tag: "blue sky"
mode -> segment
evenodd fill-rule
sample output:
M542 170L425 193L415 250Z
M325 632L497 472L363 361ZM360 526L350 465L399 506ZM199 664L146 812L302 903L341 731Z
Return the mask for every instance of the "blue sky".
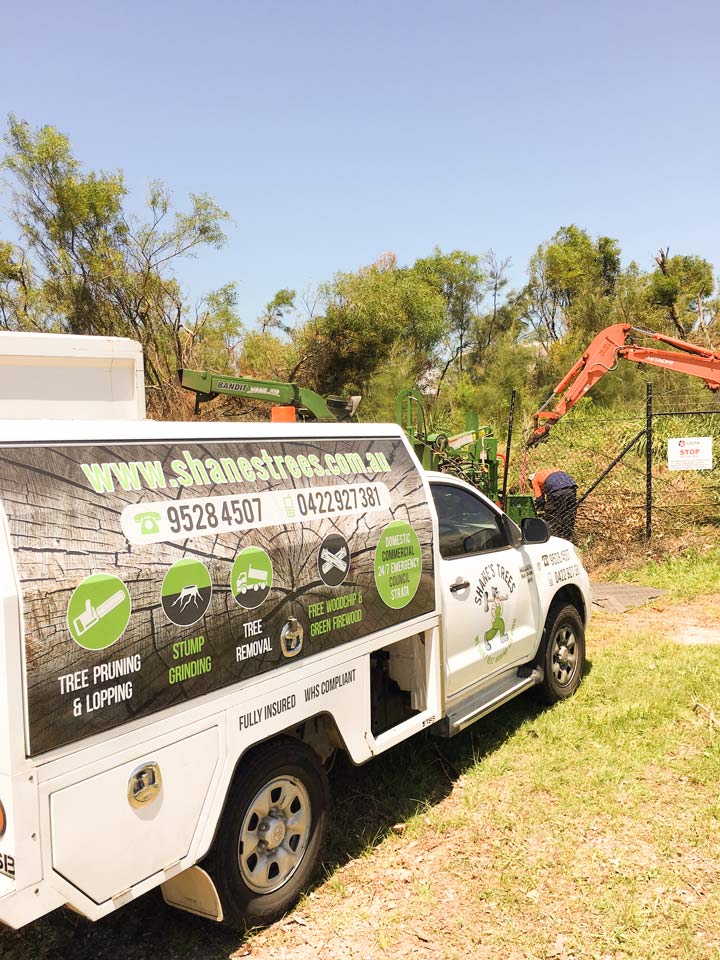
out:
M625 257L649 268L658 246L704 256L719 265L718 123L720 5L687 0L684 4L609 0L601 4L565 0L488 2L405 0L311 0L170 2L35 0L12 18L5 14L0 32L0 114L15 113L35 125L50 123L69 135L76 154L89 168L123 171L138 205L151 178L164 179L180 204L189 191L208 193L235 218L224 250L204 252L178 272L192 296L237 280L241 317L249 324L279 287L305 289L393 250L402 264L429 253L435 245L513 257L512 283L522 284L528 257L561 225L571 223L620 239Z

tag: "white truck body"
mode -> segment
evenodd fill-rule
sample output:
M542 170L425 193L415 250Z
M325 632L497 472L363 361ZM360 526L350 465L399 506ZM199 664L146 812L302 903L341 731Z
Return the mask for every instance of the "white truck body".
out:
M231 792L244 775L244 758L261 743L267 759L279 735L291 735L324 759L338 746L359 764L430 726L449 736L524 690L544 682L547 613L571 606L581 627L590 610L589 581L571 544L558 539L528 544L491 503L462 481L442 475L424 475L399 427L386 425L160 423L139 419L52 419L56 404L47 397L44 419L0 419L0 812L0 922L17 928L64 904L95 920L159 885L172 904L218 920L230 911L211 878L198 866L221 834ZM273 880L290 820L272 809L261 825L278 836L258 891L279 896ZM140 409L141 389L131 348L123 356L125 384L117 403ZM241 591L241 569L267 582L258 590ZM287 868L287 889L303 856L302 846L292 869ZM569 662L560 642L560 683Z
M0 336L0 419L85 419L90 415L95 419L137 420L145 418L145 395L142 348L139 343L125 338L77 336L57 334L2 332Z

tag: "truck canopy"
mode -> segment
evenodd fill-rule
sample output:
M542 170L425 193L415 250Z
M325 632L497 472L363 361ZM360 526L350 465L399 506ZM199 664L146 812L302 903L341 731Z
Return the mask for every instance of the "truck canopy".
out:
M87 418L122 420L145 419L145 396L142 348L138 342L123 338L34 333L2 332L0 336L0 419L40 419Z

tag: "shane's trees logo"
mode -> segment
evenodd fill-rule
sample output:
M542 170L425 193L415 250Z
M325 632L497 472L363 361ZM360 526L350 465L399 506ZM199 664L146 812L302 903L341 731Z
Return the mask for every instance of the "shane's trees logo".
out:
M492 621L490 626L484 635L484 641L487 647L490 648L493 640L497 637L499 643L507 643L509 638L507 633L503 616L502 602L508 599L508 594L502 594L496 586L491 586L484 591L483 595L484 599L483 608L485 613L492 612Z
M475 590L475 603L480 606L482 627L475 639L475 643L483 649L487 656L504 656L509 646L510 638L505 616L503 605L515 590L516 584L512 574L502 564L490 563L481 571Z

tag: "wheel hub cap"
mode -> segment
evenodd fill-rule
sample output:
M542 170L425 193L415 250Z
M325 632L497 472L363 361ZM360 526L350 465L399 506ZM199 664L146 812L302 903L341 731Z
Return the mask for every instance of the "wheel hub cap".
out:
M563 686L567 685L572 679L577 668L578 658L576 639L572 630L567 626L563 626L555 637L552 648L552 671L557 682Z
M267 894L279 889L290 879L302 863L310 837L312 817L310 798L307 788L298 778L280 774L268 781L257 793L247 808L241 826L237 852L240 871L244 883L256 893Z
M271 816L262 819L258 827L258 833L265 843L268 850L273 850L279 846L284 840L286 833L286 827L284 819Z

